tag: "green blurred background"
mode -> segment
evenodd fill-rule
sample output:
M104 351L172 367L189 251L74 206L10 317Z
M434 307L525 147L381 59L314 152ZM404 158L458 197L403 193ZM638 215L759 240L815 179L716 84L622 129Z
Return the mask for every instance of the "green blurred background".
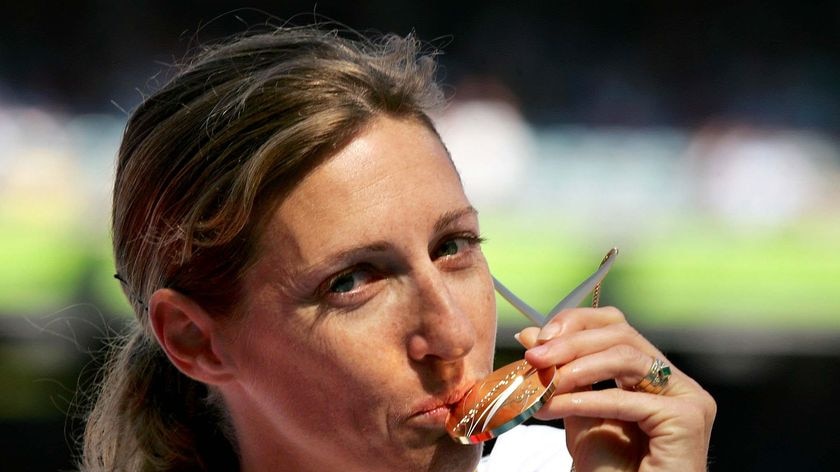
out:
M591 6L538 2L527 8L483 2L425 3L373 1L361 4L319 3L317 11L354 27L416 34L446 51L440 58L454 101L435 119L481 217L486 253L495 276L536 308L546 311L595 268L608 248L620 247L619 259L604 284L602 302L619 306L636 326L717 397L720 409L712 446L712 470L829 470L840 464L829 452L838 439L840 379L840 56L837 7L747 1L715 9L706 5L614 4ZM14 1L1 25L6 33L0 40L0 434L3 470L69 470L84 410L86 385L94 378L109 337L131 319L113 272L108 230L110 184L114 158L128 111L161 82L168 65L197 43L261 24L269 12L283 18L311 10L313 4L254 2L266 11L236 10L226 2L83 2L61 5ZM519 355L511 335L526 322L500 299L500 358Z

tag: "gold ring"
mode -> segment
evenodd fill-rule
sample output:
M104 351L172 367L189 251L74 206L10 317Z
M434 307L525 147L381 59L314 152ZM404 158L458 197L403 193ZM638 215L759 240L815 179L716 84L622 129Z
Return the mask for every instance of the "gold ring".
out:
M671 370L669 366L665 364L662 360L655 358L647 374L634 386L634 390L655 394L661 393L667 385L671 374Z

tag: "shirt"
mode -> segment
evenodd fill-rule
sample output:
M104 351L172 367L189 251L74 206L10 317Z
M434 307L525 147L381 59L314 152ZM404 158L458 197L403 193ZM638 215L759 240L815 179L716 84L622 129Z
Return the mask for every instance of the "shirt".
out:
M498 437L491 453L480 461L477 472L562 472L570 470L572 465L572 459L566 448L565 430L543 425L535 425L525 426L521 425L514 428Z

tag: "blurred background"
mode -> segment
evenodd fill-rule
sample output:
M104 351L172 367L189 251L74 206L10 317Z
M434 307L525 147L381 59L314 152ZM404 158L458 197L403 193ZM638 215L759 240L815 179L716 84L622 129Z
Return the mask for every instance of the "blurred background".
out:
M34 0L6 2L0 20L0 459L2 470L71 470L85 398L79 391L93 379L109 336L131 318L113 275L107 225L113 162L127 114L168 76L170 66L199 44L269 22L311 23L314 12L365 32L413 33L441 50L441 76L453 101L436 119L482 219L487 254L496 277L544 312L593 269L610 246L621 247L620 257L604 285L602 302L617 306L680 367L696 378L716 397L720 408L711 445L711 471L772 470L837 470L836 447L840 439L840 169L840 7L836 2L742 1L713 6L706 2L462 2L375 0L360 2L249 1L250 10L221 0L172 2L159 0L51 2ZM519 354L511 335L526 321L500 300L500 361Z

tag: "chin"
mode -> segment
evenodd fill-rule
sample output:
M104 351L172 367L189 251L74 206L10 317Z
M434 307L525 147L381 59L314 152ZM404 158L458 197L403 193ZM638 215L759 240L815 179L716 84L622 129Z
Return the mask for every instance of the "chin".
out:
M483 447L481 444L475 445L462 445L455 442L447 435L438 433L435 437L425 436L425 438L413 437L392 438L390 444L382 444L374 450L369 449L360 454L351 456L342 470L346 470L370 472L474 472L480 459ZM348 464L355 464L363 467L357 468Z
M433 446L408 451L413 460L409 460L410 467L401 466L400 470L415 472L423 471L446 472L470 472L474 471L481 457L482 445L473 445L465 446L452 441L447 435L439 439Z

